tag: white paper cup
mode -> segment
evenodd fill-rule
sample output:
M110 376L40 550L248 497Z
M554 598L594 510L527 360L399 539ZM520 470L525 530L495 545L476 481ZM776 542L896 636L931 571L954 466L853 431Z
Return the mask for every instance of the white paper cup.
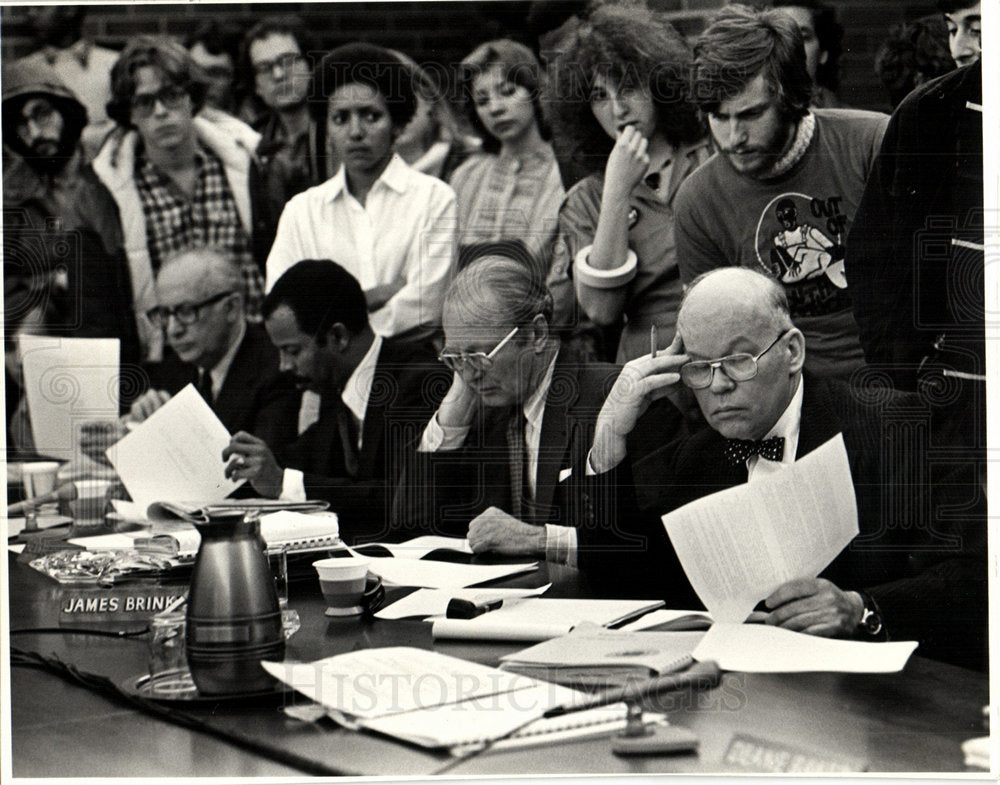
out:
M326 616L350 616L362 614L363 610L361 603L371 560L355 557L349 558L329 558L313 562L313 566L317 571L322 592L327 605Z

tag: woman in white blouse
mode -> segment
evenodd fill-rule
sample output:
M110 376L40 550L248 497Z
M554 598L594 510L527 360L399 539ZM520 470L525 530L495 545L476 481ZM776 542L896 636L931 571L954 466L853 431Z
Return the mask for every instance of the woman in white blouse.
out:
M416 100L409 71L390 51L370 44L356 43L336 48L324 57L314 72L310 104L327 149L342 162L336 174L327 181L293 197L284 209L267 263L267 289L291 266L304 259L332 259L350 272L361 284L368 301L372 329L384 337L426 339L439 329L443 296L455 266L457 223L455 196L451 188L436 178L415 171L393 152L394 140L414 115Z

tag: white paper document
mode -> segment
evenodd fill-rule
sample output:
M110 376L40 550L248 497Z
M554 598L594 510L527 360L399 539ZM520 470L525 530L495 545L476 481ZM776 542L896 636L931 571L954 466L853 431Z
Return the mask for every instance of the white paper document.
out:
M547 584L541 587L530 589L498 588L474 588L449 590L419 589L383 608L374 615L378 618L387 619L397 619L417 616L424 617L445 615L450 599L462 599L478 604L499 600L542 595L552 584Z
M670 628L679 630L700 628L707 628L713 621L711 615L704 611L658 609L644 615L638 619L622 626L620 630L633 631L643 630L660 625L670 625Z
M40 454L71 461L77 450L79 425L87 422L117 420L119 412L119 340L109 338L76 338L33 336L19 336L26 401L36 450Z
M421 559L433 551L443 549L473 555L473 551L467 539L432 535L424 535L402 543L367 543L353 546L359 553L363 553L366 547L377 547L390 552L392 556L398 558Z
M764 624L731 624L715 623L705 635L692 654L697 661L714 660L723 670L759 673L814 672L818 671L872 673L893 673L902 670L917 645L917 641L871 642L833 639L810 635Z
M489 640L538 641L567 634L574 627L585 622L597 625L609 626L661 606L663 601L629 600L597 600L529 597L506 602L499 608L472 619L438 619L433 622L432 633L435 638L451 638Z
M859 534L854 489L842 436L840 434L783 470L696 500L662 517L663 523L690 583L716 621L743 622L757 604L790 579L815 577Z
M370 570L382 577L384 583L397 585L441 589L463 588L487 581L531 571L537 569L537 562L517 564L477 565L408 558L380 557L363 556L371 561Z
M332 718L352 728L365 728L431 748L479 743L503 736L541 717L548 708L588 701L588 695L570 689L430 651L406 647L386 647L350 652L310 663L262 662L262 667L278 679L325 707Z
M154 502L196 499L204 503L222 501L245 481L233 482L224 476L225 464L220 456L232 436L192 385L188 385L157 410L138 427L108 449L107 455L133 500L144 511Z

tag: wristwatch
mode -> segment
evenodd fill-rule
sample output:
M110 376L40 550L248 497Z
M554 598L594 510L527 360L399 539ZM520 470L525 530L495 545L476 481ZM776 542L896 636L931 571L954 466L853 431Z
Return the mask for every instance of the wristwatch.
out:
M867 592L859 592L863 602L863 612L858 627L859 632L872 637L880 635L883 629L882 617L879 609L873 598Z

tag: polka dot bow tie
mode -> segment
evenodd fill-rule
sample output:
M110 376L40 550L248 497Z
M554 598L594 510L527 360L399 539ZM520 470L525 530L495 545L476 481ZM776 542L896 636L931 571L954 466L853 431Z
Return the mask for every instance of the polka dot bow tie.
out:
M725 456L730 465L737 466L743 464L753 455L757 455L767 460L780 462L783 456L784 446L784 437L778 436L763 440L726 439Z

